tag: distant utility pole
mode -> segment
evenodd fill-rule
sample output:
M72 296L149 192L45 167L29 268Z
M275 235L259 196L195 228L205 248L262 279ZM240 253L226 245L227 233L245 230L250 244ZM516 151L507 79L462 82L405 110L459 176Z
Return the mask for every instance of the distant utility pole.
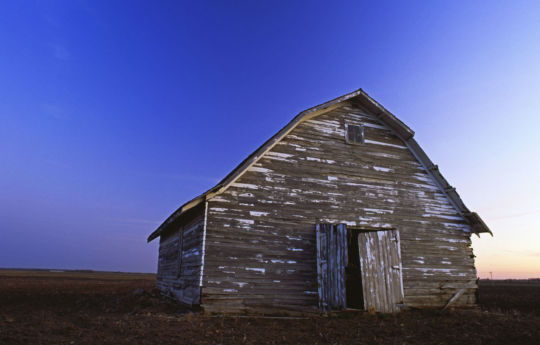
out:
M491 274L494 272L489 272L491 281L493 279L493 275Z

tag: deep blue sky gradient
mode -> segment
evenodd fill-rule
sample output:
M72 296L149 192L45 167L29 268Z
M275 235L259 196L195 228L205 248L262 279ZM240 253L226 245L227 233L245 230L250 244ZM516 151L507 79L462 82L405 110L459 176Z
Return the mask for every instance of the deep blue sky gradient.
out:
M539 111L540 107L540 2L430 1L377 2L259 1L2 1L0 7L0 267L83 268L147 272L156 270L157 242L146 244L146 237L178 206L214 185L248 155L300 111L361 87L416 131L419 142L462 196L469 207L479 212L499 236L478 243L480 270L494 270L487 263L528 252L519 262L539 264L522 270L526 274L540 272L540 246L516 240L539 233L540 185L536 172L540 167ZM504 249L516 252L499 257Z

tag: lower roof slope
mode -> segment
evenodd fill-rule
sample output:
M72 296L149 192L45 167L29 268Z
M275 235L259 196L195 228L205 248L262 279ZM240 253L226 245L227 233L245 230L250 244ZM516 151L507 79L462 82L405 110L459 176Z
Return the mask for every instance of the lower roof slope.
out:
M429 158L413 137L415 133L407 126L361 89L355 91L308 109L298 114L284 127L251 154L223 179L218 184L202 194L184 204L174 212L153 232L149 236L147 240L149 242L158 237L172 223L185 215L187 211L216 195L221 193L233 183L252 165L301 122L313 117L337 108L347 102L360 105L374 114L379 120L390 128L407 146L418 160L426 169L439 186L441 190L459 212L469 223L473 232L477 234L484 232L493 234L477 213L469 211L456 191L441 174L437 166Z

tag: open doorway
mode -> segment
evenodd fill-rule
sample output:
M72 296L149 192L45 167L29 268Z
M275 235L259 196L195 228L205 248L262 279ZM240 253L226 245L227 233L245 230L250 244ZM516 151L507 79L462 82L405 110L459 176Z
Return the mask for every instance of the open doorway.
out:
M349 228L344 224L336 224L322 223L316 225L317 252L317 273L319 308L323 311L341 310L346 308L355 309L373 310L377 312L397 312L403 304L404 296L399 231L395 229L359 229Z
M361 266L360 261L358 241L359 229L347 229L347 253L348 255L347 266L345 267L346 303L347 308L354 309L364 309L364 303L362 281Z

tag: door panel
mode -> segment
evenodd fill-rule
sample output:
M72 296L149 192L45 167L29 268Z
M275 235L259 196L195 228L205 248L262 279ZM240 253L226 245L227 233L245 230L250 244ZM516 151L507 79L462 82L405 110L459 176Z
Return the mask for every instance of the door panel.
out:
M399 304L403 304L403 297L399 235L398 230L386 230L384 231L374 231L360 232L358 236L358 241L364 300L364 307L368 310L372 308L378 312L395 312L399 311Z
M317 234L317 272L319 303L319 308L323 311L329 312L332 310L346 309L345 272L345 268L347 264L347 232L346 225L340 224L335 226L331 224L317 224L316 228Z

